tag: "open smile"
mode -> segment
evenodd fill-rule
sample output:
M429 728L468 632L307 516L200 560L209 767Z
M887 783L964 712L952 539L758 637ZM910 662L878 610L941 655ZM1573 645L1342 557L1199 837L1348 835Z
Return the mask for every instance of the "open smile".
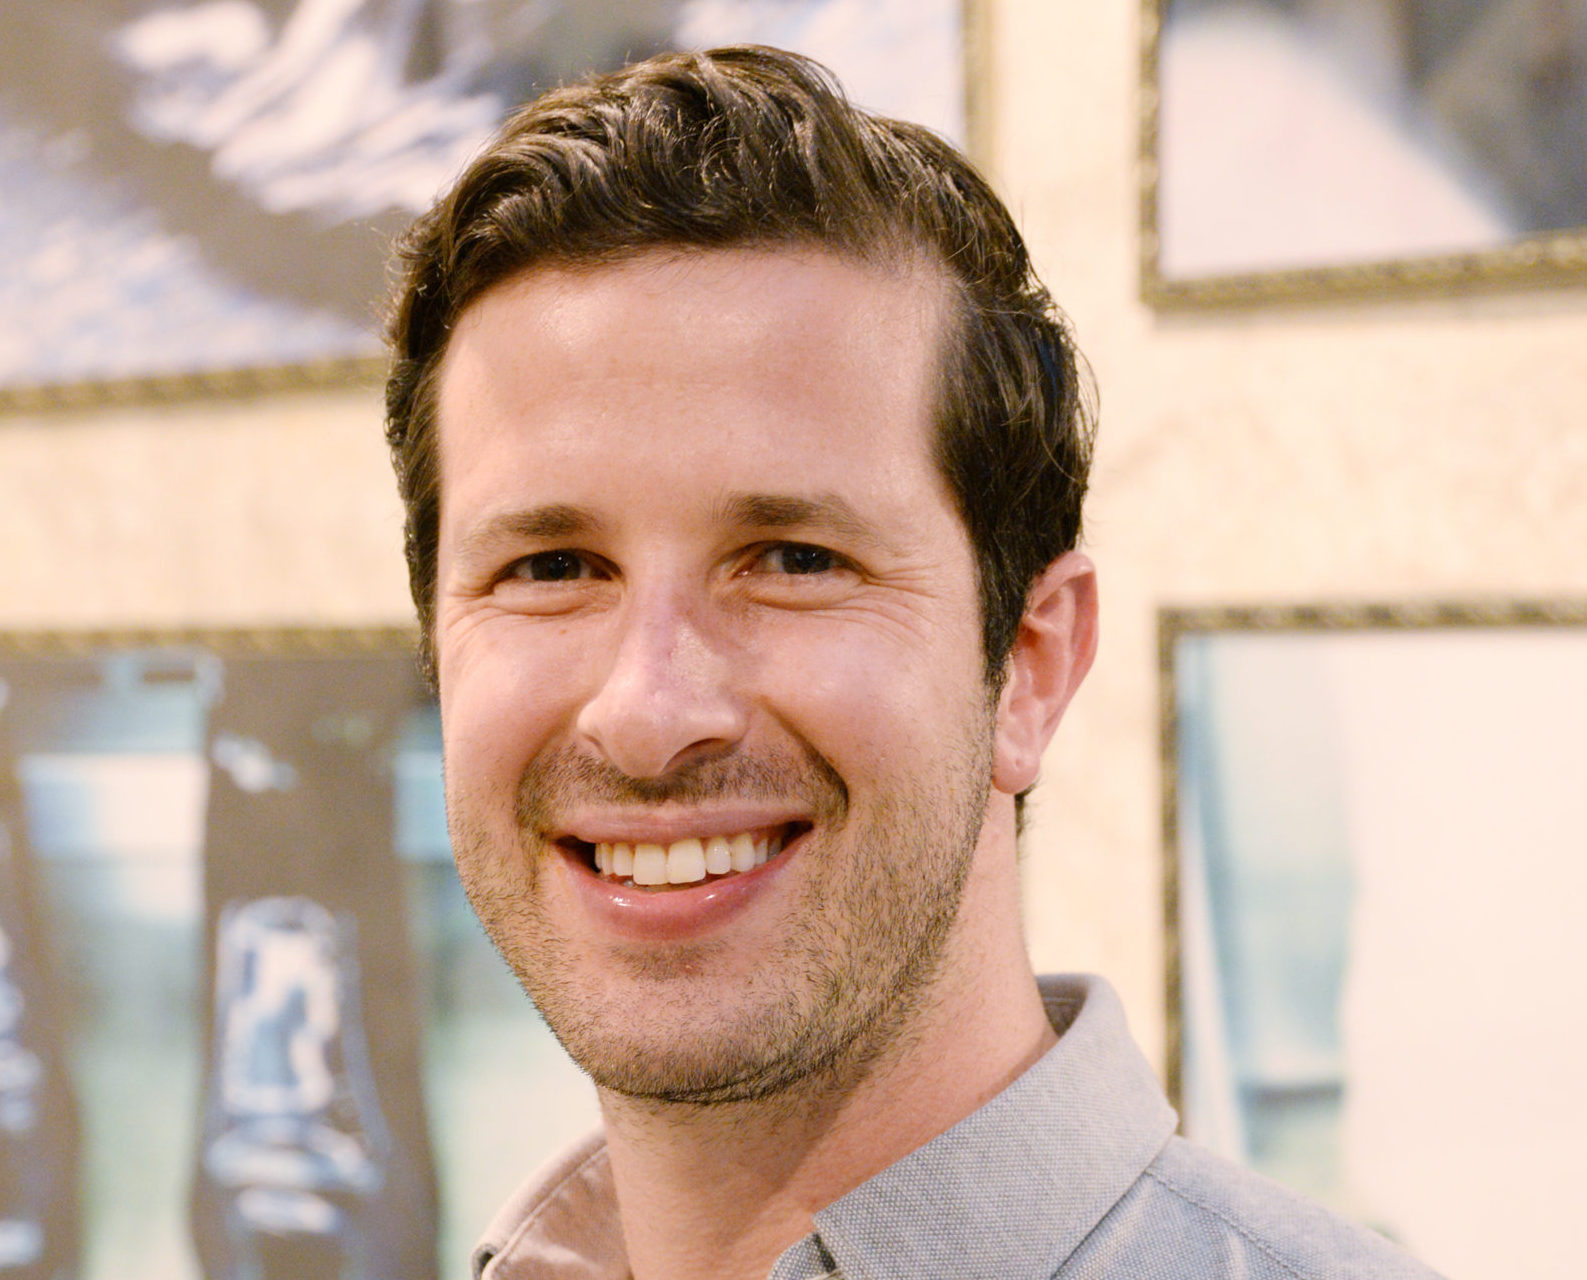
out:
M558 842L579 857L592 872L613 884L659 890L712 882L752 871L777 857L811 827L809 822L792 822L770 827L737 832L687 836L665 843L646 840L589 842L570 838Z

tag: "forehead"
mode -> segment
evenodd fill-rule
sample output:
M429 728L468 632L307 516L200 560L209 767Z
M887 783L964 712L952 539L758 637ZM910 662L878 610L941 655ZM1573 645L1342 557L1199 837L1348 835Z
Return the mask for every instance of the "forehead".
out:
M944 274L917 263L872 266L817 250L779 248L645 254L623 262L591 267L540 267L495 287L464 310L442 363L438 391L443 507L476 500L479 485L546 487L603 493L639 478L649 493L669 484L759 490L778 478L793 488L845 478L918 484L935 475L930 444L949 314L949 288Z

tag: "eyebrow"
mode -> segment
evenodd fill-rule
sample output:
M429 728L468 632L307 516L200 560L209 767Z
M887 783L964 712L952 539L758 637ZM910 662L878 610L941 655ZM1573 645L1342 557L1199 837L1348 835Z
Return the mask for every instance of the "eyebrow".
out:
M886 548L891 545L872 522L865 519L850 501L838 494L824 493L811 497L753 493L732 495L716 506L716 519L727 525L771 531L796 529L833 533L851 541ZM547 504L542 506L499 512L488 517L459 537L457 555L461 560L487 554L502 543L559 539L586 535L601 528L601 521L587 509L567 504Z
M864 518L853 504L839 494L824 493L811 497L763 494L741 494L730 497L722 504L721 513L727 523L767 530L803 529L832 532L850 540L883 547L888 545L875 525Z
M581 508L565 504L549 504L539 507L495 513L471 528L459 538L457 552L458 558L467 559L488 551L501 543L563 538L585 534L596 528L599 523L591 513Z

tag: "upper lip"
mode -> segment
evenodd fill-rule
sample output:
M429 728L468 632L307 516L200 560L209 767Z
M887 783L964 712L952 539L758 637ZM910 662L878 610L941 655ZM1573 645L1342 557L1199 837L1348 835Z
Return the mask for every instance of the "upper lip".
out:
M667 844L691 837L704 839L785 826L794 823L809 823L809 816L794 810L756 805L705 809L653 810L622 810L581 815L550 833L552 841L576 841L588 844L625 842Z

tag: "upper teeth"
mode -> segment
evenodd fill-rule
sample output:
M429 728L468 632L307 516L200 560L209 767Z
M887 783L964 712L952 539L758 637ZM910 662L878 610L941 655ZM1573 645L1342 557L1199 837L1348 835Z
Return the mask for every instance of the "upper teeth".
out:
M600 842L595 845L595 863L601 873L623 879L631 878L635 885L682 884L701 881L707 876L752 870L780 852L783 845L783 833L762 834L740 833L730 836L716 835L705 838L688 837L665 845L657 843Z

